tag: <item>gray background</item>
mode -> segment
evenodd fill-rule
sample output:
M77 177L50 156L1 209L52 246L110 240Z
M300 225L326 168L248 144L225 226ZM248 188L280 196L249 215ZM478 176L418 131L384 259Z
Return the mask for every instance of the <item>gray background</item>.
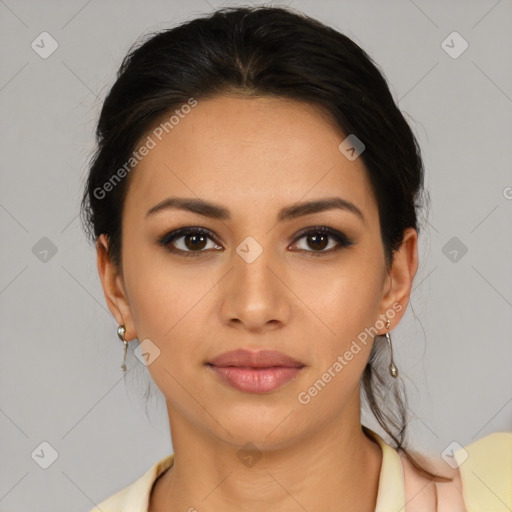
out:
M132 43L142 34L168 27L229 3L217 1L46 1L0 0L0 101L1 159L0 228L2 232L0 284L1 357L0 368L0 511L85 511L142 475L150 466L172 450L163 398L154 385L147 418L144 394L149 381L147 370L129 351L129 373L124 381L120 367L123 344L117 339L115 322L106 306L96 268L95 253L79 227L78 209L87 163L94 146L93 133L101 102L114 80L119 64ZM512 229L512 60L512 1L455 1L292 1L290 5L341 30L363 47L383 69L397 102L407 115L422 146L432 202L428 220L420 237L420 265L408 312L392 336L397 365L407 384L411 409L410 440L415 448L438 454L453 440L466 445L494 431L512 430ZM45 30L58 42L58 49L44 60L30 45ZM470 44L457 59L448 55L441 43L455 30ZM451 52L461 50L461 41L454 40ZM50 462L53 454L58 457L46 470L40 466ZM368 418L365 422L380 432Z

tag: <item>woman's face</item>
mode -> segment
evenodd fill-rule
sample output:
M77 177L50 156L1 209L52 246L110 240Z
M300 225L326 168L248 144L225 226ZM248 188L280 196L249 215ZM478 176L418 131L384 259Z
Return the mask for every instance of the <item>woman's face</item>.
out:
M338 148L346 136L309 104L275 98L249 98L223 96L199 102L170 129L150 133L156 144L133 170L122 216L122 275L104 258L104 236L98 243L98 262L107 300L118 323L126 325L126 340L139 339L149 372L166 399L170 417L183 422L228 443L240 446L249 441L265 446L281 446L311 434L333 421L359 422L359 380L369 357L375 333L384 334L385 314L394 328L404 313L416 267L416 231L410 230L389 274L386 270L377 207L361 158L349 158ZM278 351L303 365L297 369L215 369L207 363L222 354L236 349ZM173 197L194 201L194 208L171 206L154 209ZM234 387L222 375L230 374L239 383ZM185 227L173 240L168 234ZM190 232L192 227L202 229L201 233ZM277 376L292 378L277 382ZM325 226L325 234L314 230Z

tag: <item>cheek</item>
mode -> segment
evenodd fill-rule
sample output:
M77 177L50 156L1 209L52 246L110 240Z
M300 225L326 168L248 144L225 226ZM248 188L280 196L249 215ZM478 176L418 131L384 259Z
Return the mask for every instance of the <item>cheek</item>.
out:
M166 268L143 264L143 260L139 260L139 264L126 272L130 293L130 308L138 338L141 344L148 341L149 352L157 355L152 357L147 369L154 383L171 402L187 400L187 396L179 384L193 382L197 361L193 357L200 354L200 322L196 321L200 310L198 302L202 290L195 290L196 286L206 292L206 284L197 283L172 269L170 265Z
M335 273L331 271L324 277L316 276L316 282L322 285L315 287L313 283L302 283L303 290L308 290L306 303L311 305L312 309L329 329L325 329L327 335L333 340L337 340L337 345L346 343L350 339L356 337L363 330L375 324L378 316L381 294L381 280L374 268L354 264L346 267Z
M355 271L349 273L330 283L326 293L311 297L315 309L325 325L330 328L320 327L323 334L317 336L314 351L314 364L311 368L300 397L299 402L314 410L319 417L334 414L338 407L347 402L357 388L371 352L375 332L371 329L378 319L379 293L375 280L370 280L367 272L365 276Z
M380 294L379 279L374 270L358 268L354 265L345 271L341 271L336 279L324 280L323 293L315 292L311 299L312 308L324 323L319 328L318 343L315 343L315 368L312 368L311 383L319 379L324 383L329 382L326 388L327 393L321 392L326 401L333 399L339 404L349 389L353 389L358 383L369 358L375 333L374 327L379 317Z
M173 337L173 332L191 309L205 287L200 281L193 279L193 274L184 270L182 265L173 264L169 255L165 254L165 249L144 246L139 243L139 248L128 253L125 265L125 279L127 284L130 307L139 339L143 336L164 342Z
M178 264L172 264L169 259L154 251L140 251L137 255L133 254L130 262L126 265L125 274L131 311L138 338L141 343L148 338L160 351L158 358L147 367L158 386L161 379L170 379L169 373L178 375L193 371L204 354L205 322L209 315L205 310L209 303L206 297L214 284L214 279L200 279L194 270Z

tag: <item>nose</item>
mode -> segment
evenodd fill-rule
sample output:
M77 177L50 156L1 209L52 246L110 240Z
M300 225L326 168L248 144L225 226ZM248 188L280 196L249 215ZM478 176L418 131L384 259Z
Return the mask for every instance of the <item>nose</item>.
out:
M241 243L233 254L231 263L233 267L223 283L220 311L222 320L225 324L252 332L263 332L277 329L288 323L292 311L291 302L293 294L286 286L286 272L283 265L279 261L274 251L259 244L250 237Z

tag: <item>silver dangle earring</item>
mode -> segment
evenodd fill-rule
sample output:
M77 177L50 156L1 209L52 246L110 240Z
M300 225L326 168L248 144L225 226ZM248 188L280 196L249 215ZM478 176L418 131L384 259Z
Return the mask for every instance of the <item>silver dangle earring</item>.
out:
M124 373L125 372L127 371L126 363L125 365L127 352L128 343L125 339L124 335L125 337L126 330L124 325L119 325L118 328L117 333L119 338L124 344L124 353L123 362L121 366L121 367Z
M391 359L389 369L390 373L392 377L397 378L398 376L398 370L394 363L393 358L393 353L392 349L391 338L389 332L386 332L385 334L388 344L390 351L390 355ZM388 319L386 324L386 328L389 329L390 325L390 320Z

